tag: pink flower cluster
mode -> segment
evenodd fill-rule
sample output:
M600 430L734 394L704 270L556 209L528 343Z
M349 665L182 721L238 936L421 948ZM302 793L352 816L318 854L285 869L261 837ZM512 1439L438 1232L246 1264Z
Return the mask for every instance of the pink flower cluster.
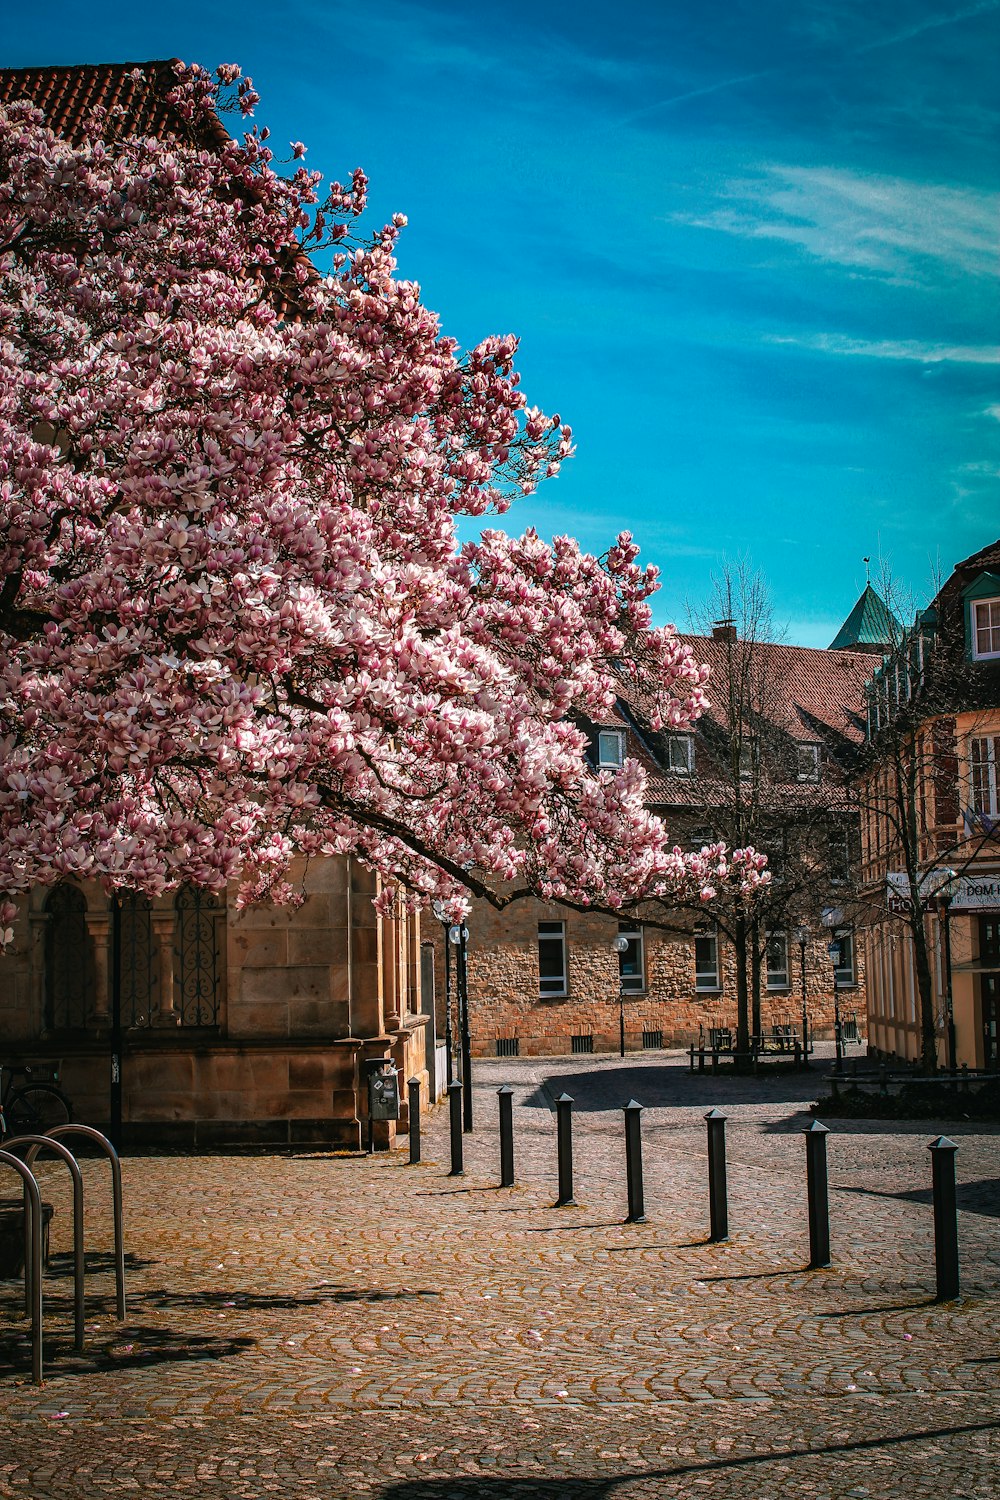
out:
M136 137L105 146L98 121L79 147L56 138L27 105L0 110L0 893L71 875L157 892L184 879L217 888L238 880L245 901L290 894L284 879L292 855L357 854L417 902L510 881L546 894L612 905L653 884L759 878L739 853L684 861L644 805L644 777L634 763L613 777L588 768L574 714L595 714L613 702L617 659L640 661L655 690L657 723L687 724L703 709L705 673L671 630L651 630L648 600L657 583L626 534L599 560L566 538L508 537L493 529L459 547L455 518L500 511L557 469L573 449L570 428L525 403L514 366L516 339L492 337L462 356L393 259L403 216L364 241L350 238L368 186L362 172L321 199L317 173L277 175L261 129L221 149ZM229 89L245 113L258 102L249 82L232 66L183 72L173 96L180 114L194 122ZM318 276L310 257L334 247L332 275Z

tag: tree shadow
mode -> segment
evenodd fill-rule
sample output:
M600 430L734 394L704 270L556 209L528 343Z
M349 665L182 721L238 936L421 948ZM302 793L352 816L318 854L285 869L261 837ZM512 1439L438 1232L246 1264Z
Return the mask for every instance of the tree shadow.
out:
M246 1335L219 1337L131 1323L97 1346L78 1353L73 1347L68 1334L46 1332L45 1345L46 1363L50 1376L69 1377L116 1369L133 1369L168 1363L191 1363L232 1358L257 1347L257 1340ZM30 1367L30 1345L26 1332L13 1331L0 1337L0 1364L5 1364L15 1373Z
M618 1113L634 1098L645 1108L723 1107L727 1104L758 1104L769 1101L806 1108L817 1099L819 1079L814 1073L799 1071L787 1063L761 1066L759 1075L730 1072L717 1074L692 1072L685 1066L666 1064L661 1067L610 1067L553 1075L519 1103L519 1107L552 1111L554 1098L565 1092L572 1098L575 1113Z
M769 1451L657 1469L645 1469L599 1477L569 1475L550 1478L462 1476L423 1479L409 1478L404 1482L391 1484L381 1491L380 1500L457 1500L568 1500L611 1500L622 1486L753 1468L774 1463L785 1465L791 1460L891 1449L913 1443L929 1442L945 1438L997 1429L1000 1423L991 1421L908 1432L890 1436L821 1445L773 1449Z
M217 1309L230 1307L259 1310L288 1310L325 1304L377 1303L439 1297L441 1292L425 1289L388 1291L379 1289L347 1287L332 1287L313 1290L300 1295L255 1293L218 1289L184 1293L170 1291L165 1288L143 1290L138 1300L153 1307L162 1308L176 1307Z
M74 1254L68 1251L60 1251L51 1253L46 1274L56 1278L72 1277L74 1273ZM114 1254L110 1252L96 1252L87 1250L85 1254L86 1268L87 1273L114 1272L116 1263ZM125 1272L142 1270L161 1263L157 1260L143 1258L127 1252L124 1257Z

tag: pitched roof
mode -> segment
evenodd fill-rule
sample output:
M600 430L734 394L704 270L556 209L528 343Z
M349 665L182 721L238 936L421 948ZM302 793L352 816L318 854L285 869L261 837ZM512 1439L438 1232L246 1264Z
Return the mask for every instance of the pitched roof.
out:
M875 653L888 651L901 637L902 627L892 614L884 600L876 593L869 582L830 646L830 650L852 649Z
M178 70L184 66L176 58L135 63L83 64L7 69L0 69L0 105L26 100L41 110L53 132L76 145L82 138L84 121L94 109L121 110L121 115L110 115L101 134L109 141L133 134L190 140L193 128L165 97L177 82ZM219 150L230 137L217 117L203 122L197 134L200 144Z

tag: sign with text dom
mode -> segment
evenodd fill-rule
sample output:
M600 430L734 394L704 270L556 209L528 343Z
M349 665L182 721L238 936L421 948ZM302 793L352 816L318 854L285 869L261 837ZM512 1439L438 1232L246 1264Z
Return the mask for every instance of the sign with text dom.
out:
M953 892L950 904L951 913L1000 910L1000 873L983 875L962 875L955 878L952 887ZM910 881L904 872L889 872L887 876L887 895L890 910L903 911L910 906ZM936 899L936 890L932 878L936 872L930 872L921 883L921 895L924 902L929 905Z

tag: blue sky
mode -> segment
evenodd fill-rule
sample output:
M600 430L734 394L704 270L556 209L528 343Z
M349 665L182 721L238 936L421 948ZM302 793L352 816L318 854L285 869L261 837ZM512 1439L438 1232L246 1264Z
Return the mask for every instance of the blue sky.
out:
M748 556L770 581L776 621L795 643L826 646L865 583L864 555L887 560L901 593L922 602L939 572L1000 535L1000 93L996 81L1000 0L949 4L920 0L725 0L695 8L674 0L620 5L389 0L368 8L335 0L131 7L51 1L36 12L8 9L0 58L5 66L178 57L210 66L234 60L253 76L276 141L305 140L310 166L342 178L357 164L370 174L373 227L396 209L409 215L399 262L463 346L489 333L518 332L527 397L573 424L579 452L559 477L512 511L504 524L573 534L597 552L627 526L664 575L656 613L683 626L725 561Z

